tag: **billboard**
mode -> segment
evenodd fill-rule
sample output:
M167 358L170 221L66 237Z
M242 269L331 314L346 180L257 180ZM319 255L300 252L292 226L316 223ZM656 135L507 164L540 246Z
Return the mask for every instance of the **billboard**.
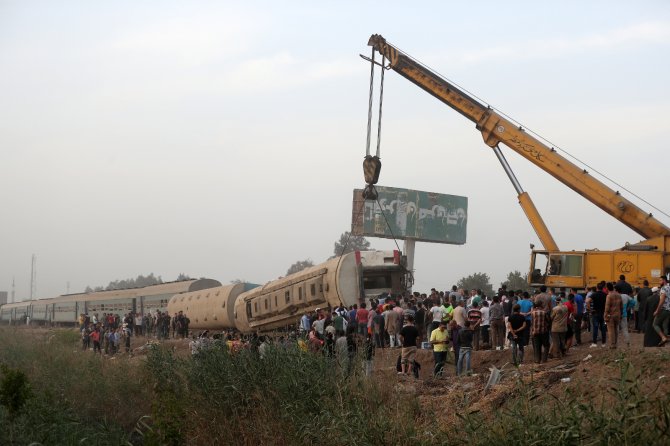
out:
M352 234L373 237L404 239L413 239L419 241L452 244L465 244L467 223L467 197L389 187L377 186L378 200L365 200L362 196L362 189L355 189L353 195Z

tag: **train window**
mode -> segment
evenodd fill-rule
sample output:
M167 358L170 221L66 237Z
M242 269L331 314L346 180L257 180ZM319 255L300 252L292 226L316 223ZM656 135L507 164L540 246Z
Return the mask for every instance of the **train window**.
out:
M319 292L322 293L323 293L323 284L319 284Z
M310 288L311 290L311 296L315 296L316 294L316 286L315 284L311 284Z
M222 306L220 307L225 308L226 303L225 299L222 303Z
M254 310L257 314L258 310L258 304L256 301L254 304Z
M364 284L364 289L368 290L375 289L386 289L392 287L392 279L390 274L386 275L364 276L363 280Z
M290 301L290 291L286 291L285 294L285 299L286 303L289 303Z
M265 302L265 309L267 310L269 306L268 299L266 298L264 302Z
M278 297L276 294L274 297L275 303L275 307L278 307Z
M299 290L299 300L303 300L303 291L302 287L299 287L298 292Z

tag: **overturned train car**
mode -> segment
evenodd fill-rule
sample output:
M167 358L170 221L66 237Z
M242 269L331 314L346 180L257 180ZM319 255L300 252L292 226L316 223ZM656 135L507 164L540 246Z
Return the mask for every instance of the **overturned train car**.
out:
M168 303L168 311L171 315L181 310L190 317L190 328L214 330L236 329L244 333L270 331L295 325L303 313L321 307L349 306L363 302L384 292L395 294L403 293L411 285L412 277L406 266L406 260L399 251L355 251L260 286L244 284L229 285L173 296Z

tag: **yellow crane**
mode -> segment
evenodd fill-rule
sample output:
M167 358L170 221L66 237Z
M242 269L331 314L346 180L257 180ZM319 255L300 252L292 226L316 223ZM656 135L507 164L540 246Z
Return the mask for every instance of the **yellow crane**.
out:
M610 281L617 280L620 274L624 274L629 282L639 285L646 279L652 284L670 271L670 228L591 175L584 169L576 165L508 119L464 92L453 84L424 66L386 41L381 35L374 34L370 38L368 44L388 62L388 67L429 93L473 122L481 133L485 144L492 148L518 193L519 202L543 246L544 250L532 250L528 281L533 286L547 285L551 287L582 288L595 285L602 280ZM635 244L627 244L619 249L610 251L590 250L561 252L527 192L522 189L499 147L501 143L513 150L642 236L645 240Z

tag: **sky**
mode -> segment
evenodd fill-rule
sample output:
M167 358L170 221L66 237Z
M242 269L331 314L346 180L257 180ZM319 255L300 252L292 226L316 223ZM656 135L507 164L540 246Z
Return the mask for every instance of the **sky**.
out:
M260 284L283 275L292 263L306 258L318 263L332 255L334 242L351 226L352 189L363 187L362 162L365 151L370 66L358 54L369 55L368 37L376 32L404 51L549 140L667 212L667 138L670 109L670 3L662 1L468 2L423 2L410 7L406 2L342 2L122 1L117 2L0 0L0 291L15 288L17 301L30 297L31 255L37 255L37 297L49 297L151 272L172 281L181 273L228 282L236 278ZM540 245L501 166L472 123L391 70L385 76L382 125L380 185L467 196L469 200L467 243L463 246L416 243L415 290L445 289L475 271L488 273L495 288L512 270L528 271L530 244ZM641 237L507 148L502 149L525 190L529 192L561 249L616 249ZM393 240L369 239L375 249L395 249ZM653 211L666 225L670 218Z

